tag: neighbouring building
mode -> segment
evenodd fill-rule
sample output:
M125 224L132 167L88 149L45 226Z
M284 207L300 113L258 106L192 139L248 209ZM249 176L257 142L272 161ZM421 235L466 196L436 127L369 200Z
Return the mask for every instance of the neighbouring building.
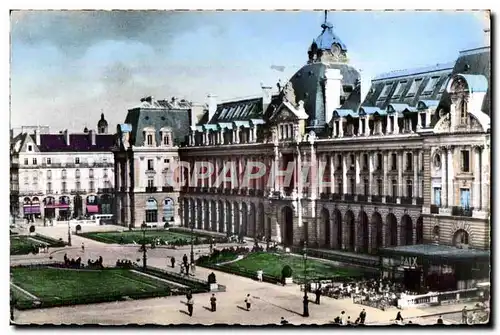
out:
M11 139L11 211L15 216L19 216L31 221L37 219L44 220L64 220L98 214L113 214L114 184L114 166L111 148L114 144L114 134L108 134L108 125L102 114L98 124L98 131L85 129L83 133L70 133L66 130L58 134L42 133L36 128L30 132L22 132Z
M490 118L491 114L489 24L489 16L485 47L461 51L455 61L422 68L396 71L374 77L368 95L361 101L360 73L349 64L347 47L334 32L331 24L325 21L320 34L308 48L308 62L292 76L286 85L279 85L276 95L270 87L262 87L262 96L218 103L215 96L209 96L207 106L189 105L182 109L154 101L143 101L144 105L129 111L125 124L119 126L119 150L115 152L117 204L122 224L160 222L164 198L173 200L183 226L249 236L262 236L290 246L299 246L303 242L321 248L374 253L380 248L421 244L431 244L490 249ZM190 162L189 172L178 175L183 184L179 190L158 190L169 158ZM269 173L243 187L241 179L249 162L263 162ZM195 162L210 162L216 167L214 176L188 185L189 174L196 168ZM307 179L299 178L296 169L288 185L278 170L285 170L290 161L298 168L305 162L313 166ZM228 161L235 165L230 180L217 185L216 179ZM184 145L165 145L163 139L171 133L179 141L189 134ZM183 122L173 123L181 114Z
M179 210L179 187L167 183L170 165L178 163L180 144L184 142L189 132L189 125L196 121L190 119L195 110L203 111L202 106L194 106L188 101L175 98L168 100L155 100L153 96L141 99L141 104L129 110L124 123L119 125L117 129L117 141L113 150L115 163L116 214L118 223L124 225L139 226L144 222L149 226L162 226L166 223L180 225Z

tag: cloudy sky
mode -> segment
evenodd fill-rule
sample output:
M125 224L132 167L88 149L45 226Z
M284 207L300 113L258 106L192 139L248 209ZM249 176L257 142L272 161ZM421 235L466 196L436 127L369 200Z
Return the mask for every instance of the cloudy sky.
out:
M125 118L128 109L138 104L141 97L152 95L158 99L177 97L203 103L207 94L216 94L219 100L260 94L260 83L274 86L278 79L285 81L306 62L308 46L321 31L324 12L195 12L57 11L17 11L11 13L11 126L32 125L49 125L52 131L67 129L81 131L84 127L95 128L101 112L105 113L112 129ZM351 64L362 71L364 92L368 90L371 77L382 72L447 62L455 60L459 50L481 46L483 42L481 14L467 12L330 12L329 19L334 25L336 33L347 46ZM284 72L273 70L271 65L285 66Z

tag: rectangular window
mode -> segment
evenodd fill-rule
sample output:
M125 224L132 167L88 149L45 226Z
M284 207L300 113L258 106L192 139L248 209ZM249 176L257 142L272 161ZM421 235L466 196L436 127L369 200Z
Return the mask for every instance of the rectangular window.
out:
M153 143L153 136L151 135L147 135L147 145L152 145Z
M378 99L380 100L381 99L387 98L391 90L393 83L387 83L384 87L384 88L381 93Z
M148 179L148 187L154 187L154 180L152 179Z
M398 195L397 185L398 186L397 180L392 180L392 195L393 197L397 197Z
M32 152L33 150L33 149L32 145L28 145L28 152Z
M52 171L51 170L47 170L47 179L51 179L52 177Z
M27 158L25 158L24 161L24 165L29 165L29 162Z
M468 189L460 189L460 195L461 207L465 209L469 209L470 207L470 190Z
M80 158L79 157L75 157L75 164L80 164Z
M164 137L164 145L169 145L169 138L166 134Z
M397 154L393 154L395 153L391 154L391 170L393 170L393 171L397 169Z
M462 172L470 172L470 166L469 155L469 151L467 150L462 150L461 153L461 164Z
M410 97L415 95L417 92L422 82L422 80L420 77L419 79L415 79L412 84L409 90L406 95L406 97Z
M47 193L52 193L52 184L53 183L49 182L47 184Z
M369 183L368 179L364 179L364 195L367 196L369 195Z
M81 189L81 183L80 182L76 182L75 184L76 188L77 191Z
M354 169L355 165L355 157L352 153L350 156L350 168L353 169Z
M169 163L169 159L164 159L164 163L168 163L167 164Z
M383 186L382 179L377 179L377 187L378 195L381 196L383 195Z
M433 77L431 78L430 78L425 87L423 91L422 95L431 95L434 90L438 81L439 77Z
M341 182L338 183L338 188L337 193L339 194L343 194L343 183Z
M363 170L367 170L368 168L368 154L364 154L363 157Z
M91 169L89 171L89 178L94 178L94 171L95 170Z
M391 97L394 98L399 98L403 92L404 89L406 85L407 81L402 81L398 83L397 87L393 96Z
M89 188L91 192L94 190L94 181L90 181L89 184Z
M406 185L407 190L406 194L407 192L407 197L411 198L413 195L413 185L412 180L407 180Z
M33 165L37 165L37 158L33 158Z
M50 157L48 157L47 160L47 165L51 165L52 162Z
M337 157L337 162L338 170L341 170L343 165L342 162L342 157L343 156L339 155Z
M355 194L356 189L355 180L356 179L352 178L350 180L351 185L350 189L351 187L350 191L352 191L349 193L354 194Z
M154 170L154 160L152 159L148 159L147 168L150 171Z
M438 207L442 206L441 205L441 188L439 187L435 187L434 190L434 204Z
M376 169L377 170L379 171L382 170L383 161L383 157L381 153L377 154Z
M406 169L407 171L411 171L412 169L412 153L406 153Z
M66 193L67 191L67 183L65 182L63 182L61 183L62 187L62 193Z

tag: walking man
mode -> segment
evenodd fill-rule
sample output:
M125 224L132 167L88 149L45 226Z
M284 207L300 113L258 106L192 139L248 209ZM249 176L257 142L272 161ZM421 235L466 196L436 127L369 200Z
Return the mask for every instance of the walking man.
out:
M319 305L320 303L321 290L319 286L315 291L316 297L315 303Z
M15 298L11 292L10 301L10 320L13 321L14 321L14 311L15 305L17 302Z
M183 257L183 262L185 266L186 268L188 264L188 258L186 254L184 254Z
M281 317L281 319L280 324L283 325L289 324L289 322L283 317Z
M245 301L246 305L247 312L248 310L249 312L251 305L251 299L250 294L247 294Z
M175 266L175 257L171 257L170 262L171 260L171 267L174 268Z
M193 313L194 301L192 297L193 296L190 296L187 301L187 304L189 316L192 316Z
M465 305L464 308L462 310L462 322L463 324L467 324L468 314L467 308Z
M213 312L217 311L216 310L216 299L215 294L212 294L212 297L210 298L211 310Z
M85 250L85 247L83 241L81 247L82 248L82 252L86 251Z
M443 316L439 316L438 321L437 319L437 324L442 324L440 325L444 324L442 317Z
M365 322L366 317L366 313L365 309L363 309L360 314L359 316L360 320L360 324L364 324Z

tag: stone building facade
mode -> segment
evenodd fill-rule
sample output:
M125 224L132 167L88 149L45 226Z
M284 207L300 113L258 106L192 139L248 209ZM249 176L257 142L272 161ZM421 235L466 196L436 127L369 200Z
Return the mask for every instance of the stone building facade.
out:
M490 46L462 51L455 62L423 68L391 72L374 78L368 94L361 102L359 72L348 64L346 47L334 33L331 25L325 22L322 32L310 46L308 63L295 74L284 87L278 86L278 94L272 94L270 88L262 87L262 97L218 103L210 96L206 113L197 124L191 127L188 146L180 147L180 158L191 166L180 176L184 182L180 195L183 225L204 229L248 236L263 236L288 245L298 245L304 241L313 246L370 253L384 246L435 243L485 249L489 249L490 173ZM297 168L307 161L311 167L309 178L300 178L298 171L292 174L291 183L286 183L278 170L284 170L290 161ZM199 166L200 160L215 165L215 176L194 182L188 178ZM246 184L243 179L250 162L264 163L267 171L265 176ZM218 182L216 176L222 174L227 177L224 167L229 161L235 168L229 181Z
M96 131L85 128L82 133L70 133L66 130L57 134L42 132L35 128L33 132L23 131L11 139L11 211L14 215L31 220L38 219L45 220L64 220L97 214L113 214L114 185L113 154L109 151L114 144L114 135L107 133L107 122L102 114Z

